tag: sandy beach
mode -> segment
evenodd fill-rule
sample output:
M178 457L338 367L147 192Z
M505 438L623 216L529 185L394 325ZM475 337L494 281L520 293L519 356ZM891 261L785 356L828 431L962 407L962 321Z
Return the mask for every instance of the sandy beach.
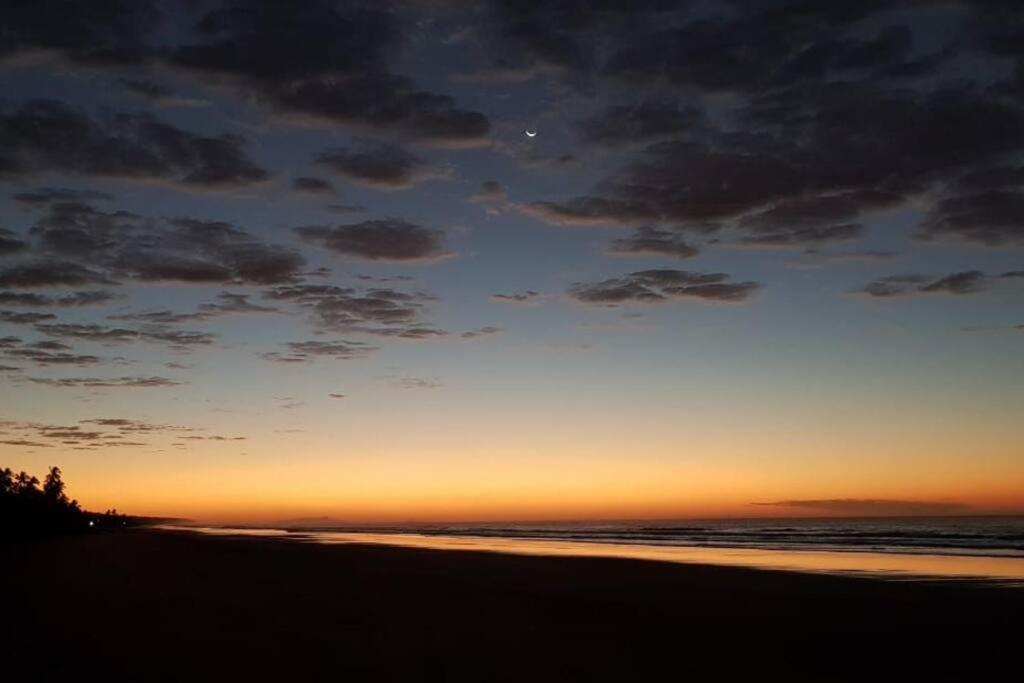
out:
M689 677L701 671L723 676L783 674L795 679L838 680L891 679L902 673L915 679L980 678L1004 665L1015 666L1024 591L980 584L899 582L737 568L601 558L543 557L361 545L324 546L271 539L202 536L185 532L133 531L57 538L7 550L2 577L7 588L4 649L41 680L98 676L100 680L613 680Z

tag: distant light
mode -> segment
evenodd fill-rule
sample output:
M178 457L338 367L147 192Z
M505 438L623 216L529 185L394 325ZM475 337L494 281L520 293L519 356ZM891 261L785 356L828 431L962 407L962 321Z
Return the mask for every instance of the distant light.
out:
M93 520L90 520L88 524L90 526L88 527L93 527L95 523Z

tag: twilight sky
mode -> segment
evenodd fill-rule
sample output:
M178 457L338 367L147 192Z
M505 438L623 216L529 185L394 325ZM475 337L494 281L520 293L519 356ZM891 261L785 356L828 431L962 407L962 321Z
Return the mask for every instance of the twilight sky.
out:
M204 2L6 0L0 13L0 462L17 470L61 465L73 493L86 507L217 520L326 516L355 520L629 517L1024 511L1024 11L1018 2L754 2L608 1Z

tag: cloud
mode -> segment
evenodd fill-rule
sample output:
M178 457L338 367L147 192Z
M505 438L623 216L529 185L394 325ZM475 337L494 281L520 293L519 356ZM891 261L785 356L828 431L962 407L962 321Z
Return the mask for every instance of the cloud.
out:
M21 292L0 291L0 305L44 307L55 306L77 307L104 304L119 298L115 293L102 290L75 291L59 297L53 297L35 293Z
M52 100L33 100L14 110L3 110L0 114L0 173L8 177L21 177L33 174L51 172L90 176L104 176L135 180L148 179L165 180L184 188L214 190L236 188L267 180L269 173L256 165L245 155L242 138L226 134L215 137L197 135L163 122L152 115L121 113L106 121L96 120L60 102Z
M395 387L402 389L436 389L441 387L442 383L437 378L424 378L409 376L395 377L389 378L390 384Z
M328 397L335 399L343 399L347 397L347 395L346 394L336 393L330 393L329 392Z
M332 342L310 341L303 342L289 342L288 346L294 355L325 357L337 359L347 359L364 357L370 352L377 348L361 342L341 341Z
M169 88L153 81L124 78L119 78L118 83L128 92L144 99L151 104L158 107L203 107L211 105L209 101L202 99L182 97L178 96Z
M537 292L532 290L528 290L524 292L504 294L505 293L498 293L491 295L491 300L497 302L519 304L525 304L535 302L541 295Z
M64 323L50 324L42 323L36 325L36 330L48 336L72 338L101 343L130 343L140 341L166 343L176 347L186 347L211 344L216 337L210 333L172 330L157 326L135 329L110 327L97 324L76 324Z
M856 292L876 298L887 298L905 296L916 294L943 294L962 295L976 293L985 289L987 276L979 270L968 270L954 273L937 278L920 275L899 275L889 276L872 282Z
M755 246L776 247L804 247L855 240L864 234L864 227L859 224L841 224L839 225L809 227L790 229L748 236L741 238L740 244Z
M195 434L199 429L179 425L155 423L144 420L125 418L94 418L80 420L75 425L62 425L23 421L7 421L0 423L4 429L19 432L25 437L48 446L58 441L62 445L76 444L90 450L109 447L135 447L151 445L146 441L139 440L166 437L191 440L228 441L246 440L240 436L232 437L217 435ZM149 384L120 383L116 386L148 386ZM128 435L136 440L127 440ZM90 383L98 380L88 379ZM109 383L102 386L114 386Z
M480 186L479 190L466 200L472 203L503 203L507 201L507 193L500 183L493 181L483 181Z
M872 212L899 207L912 198L926 196L974 168L984 168L1024 147L1024 111L967 85L953 88L910 90L868 80L830 83L812 87L801 83L785 84L769 92L740 92L732 129L710 128L697 137L677 136L649 144L599 182L592 192L564 200L527 202L515 208L542 221L558 225L605 225L727 223L744 234L746 243L791 246L852 239L860 235L859 218ZM957 237L994 245L1018 243L1020 200L1016 191L1003 190L945 200L921 228L923 236Z
M27 248L27 243L13 232L5 229L0 229L0 256L4 256L21 252Z
M444 235L442 231L429 229L397 219L363 221L359 223L332 227L320 226L297 227L293 230L303 240L323 247L338 254L374 261L432 261L449 255L444 246Z
M760 286L753 282L729 282L730 276L722 273L704 273L667 269L636 271L620 278L610 279L595 283L577 283L570 288L569 294L580 303L613 306L625 303L659 303L676 299L693 298L714 302L734 303L747 300Z
M147 52L146 42L160 17L152 4L144 0L109 0L104 2L90 3L73 11L60 11L66 8L43 3L5 3L0 10L0 25L4 25L4 40L0 47L0 60L45 51L57 52L70 61L90 65L130 65L139 62Z
M584 226L608 224L626 224L656 220L660 217L652 207L643 202L591 196L577 198L563 203L539 201L516 205L519 212L550 224L574 226Z
M421 294L411 294L391 289L379 288L364 290L327 285L302 284L276 287L263 294L271 300L295 303L311 311L318 327L335 331L364 333L382 336L417 338L419 330L425 330L419 318L428 297Z
M702 111L695 107L682 107L667 102L659 103L655 102L638 105L611 105L596 115L579 123L580 138L584 144L602 147L614 147L639 144L685 135L693 131L703 123L704 116Z
M48 313L26 312L20 312L0 310L0 322L12 324L33 324L45 320L53 319L57 316Z
M65 388L141 388L181 386L181 382L157 376L149 377L128 377L106 378L83 377L75 378L63 378L59 379L31 377L27 379L34 383L47 386Z
M315 177L302 176L294 178L292 182L292 189L298 192L315 196L334 195L335 191L329 182L323 179Z
M92 190L46 187L42 187L28 192L24 192L13 195L14 199L20 203L36 208L42 207L52 203L63 202L79 202L106 201L113 200L113 196L109 194Z
M226 315L234 315L279 313L280 309L274 307L257 305L249 302L249 295L236 294L228 292L223 292L217 296L221 303L211 303L201 304L196 312L178 313L166 309L151 311L111 315L107 318L111 320L133 321L161 325L174 324L193 321L203 321Z
M951 514L963 511L968 507L962 504L951 502L880 499L823 499L821 500L789 500L751 503L758 506L781 507L802 510L811 510L843 515L885 515Z
M431 166L422 158L395 144L356 138L354 146L349 148L342 147L323 153L317 157L316 162L354 183L374 189L383 190L401 190L408 189L426 180L441 178L445 175Z
M0 286L15 287L76 286L130 279L146 282L172 281L206 283L275 284L293 280L304 265L304 259L294 250L262 243L230 223L183 218L164 220L149 220L125 211L104 212L79 202L59 202L48 206L30 231L35 259L0 270Z
M387 61L402 37L399 23L390 11L375 10L357 3L305 2L301 10L269 0L228 4L210 10L196 23L196 42L179 46L168 56L172 64L214 81L230 81L285 113L304 122L348 126L397 134L415 141L443 146L474 146L486 143L491 125L485 115L456 107L453 98L418 88L412 79L389 72Z
M118 359L107 359L87 354L66 353L71 348L60 343L38 342L22 348L3 350L3 355L10 358L31 362L40 365L65 365L86 366L98 364Z
M501 328L493 326L485 326L483 327L466 331L460 334L460 337L464 339L475 339L487 336L491 336L502 333L504 330Z
M1016 246L1024 245L1024 191L992 190L968 195L945 198L938 202L920 226L919 237L923 239L934 239L951 236L966 241L996 247L1005 245Z
M0 444L25 447L51 447L51 444L22 439L12 439L10 440L0 440Z
M326 207L328 211L341 214L356 213L367 211L366 207L358 205L336 204L331 204Z
M104 275L91 269L66 260L56 259L42 259L18 264L0 269L0 287L28 288L37 287L74 286L112 283Z
M159 423L152 423L147 421L127 418L94 418L79 421L84 424L91 424L115 428L120 431L136 433L141 432L152 432L171 431L173 432L192 431L193 428Z
M660 256L668 256L681 259L694 257L700 252L697 248L690 245L678 233L646 227L637 228L631 236L612 241L609 245L607 253L614 255Z

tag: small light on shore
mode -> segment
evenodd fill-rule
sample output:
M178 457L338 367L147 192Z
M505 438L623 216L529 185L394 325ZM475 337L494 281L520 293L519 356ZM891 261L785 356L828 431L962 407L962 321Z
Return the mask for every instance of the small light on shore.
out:
M90 520L88 524L89 527L93 527L95 523L93 520Z

